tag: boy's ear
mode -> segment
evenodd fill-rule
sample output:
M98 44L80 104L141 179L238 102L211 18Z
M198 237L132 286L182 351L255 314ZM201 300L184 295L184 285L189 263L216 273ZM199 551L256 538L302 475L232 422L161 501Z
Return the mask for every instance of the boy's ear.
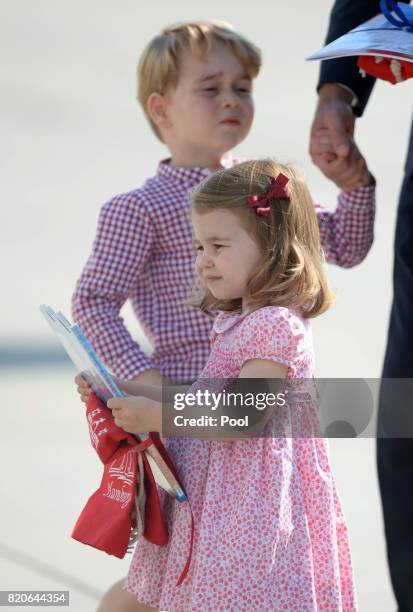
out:
M158 92L152 92L147 100L147 110L150 117L157 127L162 128L166 128L171 127L171 122L168 116L167 109L167 101L164 95Z

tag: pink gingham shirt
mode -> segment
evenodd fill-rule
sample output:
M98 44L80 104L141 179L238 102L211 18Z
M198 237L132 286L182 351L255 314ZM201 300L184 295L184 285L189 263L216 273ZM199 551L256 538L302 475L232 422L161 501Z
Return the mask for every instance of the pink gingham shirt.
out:
M127 193L117 195L102 207L92 252L77 283L72 302L72 316L86 334L98 354L115 375L125 378L134 378L149 368L156 368L164 375L177 381L189 381L196 378L205 365L210 349L211 319L199 311L181 304L192 292L194 277L194 254L188 210L189 204L187 192L198 184L210 171L201 167L185 168L171 166L168 159L159 164L156 175L146 180L142 187ZM340 193L336 210L332 213L316 203L322 245L327 261L345 267L351 267L362 261L372 244L375 209L375 186L371 185L352 192ZM131 336L119 313L122 306L129 298L137 318L153 345L153 353L149 357ZM227 157L226 166L235 165L239 160Z

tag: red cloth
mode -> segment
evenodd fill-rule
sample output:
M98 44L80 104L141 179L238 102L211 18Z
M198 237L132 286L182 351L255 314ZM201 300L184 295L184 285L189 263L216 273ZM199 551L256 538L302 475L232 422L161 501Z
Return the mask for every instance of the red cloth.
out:
M77 521L71 535L74 539L122 559L127 552L131 530L137 523L131 519L131 512L134 506L136 490L138 486L137 454L142 453L144 472L144 483L146 496L144 537L153 544L166 545L169 539L167 528L163 517L156 485L149 463L143 450L153 443L181 486L174 466L157 432L151 432L149 438L139 443L133 435L126 432L115 424L112 412L92 393L87 402L86 412L92 444L104 465L103 477L99 488L88 500ZM188 572L192 551L192 543L194 530L193 519L191 510L192 527L189 557L177 585L182 582Z
M376 63L374 56L360 56L357 62L357 66L369 74L377 78L388 81L393 84L398 83L390 67L391 59L397 59L401 65L401 76L403 81L413 77L413 62L408 62L396 57L390 58L383 57L382 61ZM377 56L381 55L378 51Z

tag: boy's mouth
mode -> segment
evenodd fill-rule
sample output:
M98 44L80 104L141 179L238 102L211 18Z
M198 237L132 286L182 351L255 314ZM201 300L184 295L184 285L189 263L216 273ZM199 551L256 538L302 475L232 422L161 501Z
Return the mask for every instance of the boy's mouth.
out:
M240 120L235 117L229 117L220 122L226 125L230 125L239 126L240 124Z

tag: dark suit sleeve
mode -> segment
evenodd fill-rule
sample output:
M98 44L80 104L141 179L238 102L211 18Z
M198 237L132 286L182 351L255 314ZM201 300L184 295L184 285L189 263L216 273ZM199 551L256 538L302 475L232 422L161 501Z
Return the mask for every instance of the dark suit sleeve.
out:
M376 79L368 75L362 78L356 65L357 57L349 57L337 59L326 60L321 63L320 77L317 89L324 83L332 82L341 83L349 87L358 97L359 104L354 110L356 115L361 116L367 103ZM336 0L331 13L329 27L325 43L329 43L374 16L380 12L379 0Z

